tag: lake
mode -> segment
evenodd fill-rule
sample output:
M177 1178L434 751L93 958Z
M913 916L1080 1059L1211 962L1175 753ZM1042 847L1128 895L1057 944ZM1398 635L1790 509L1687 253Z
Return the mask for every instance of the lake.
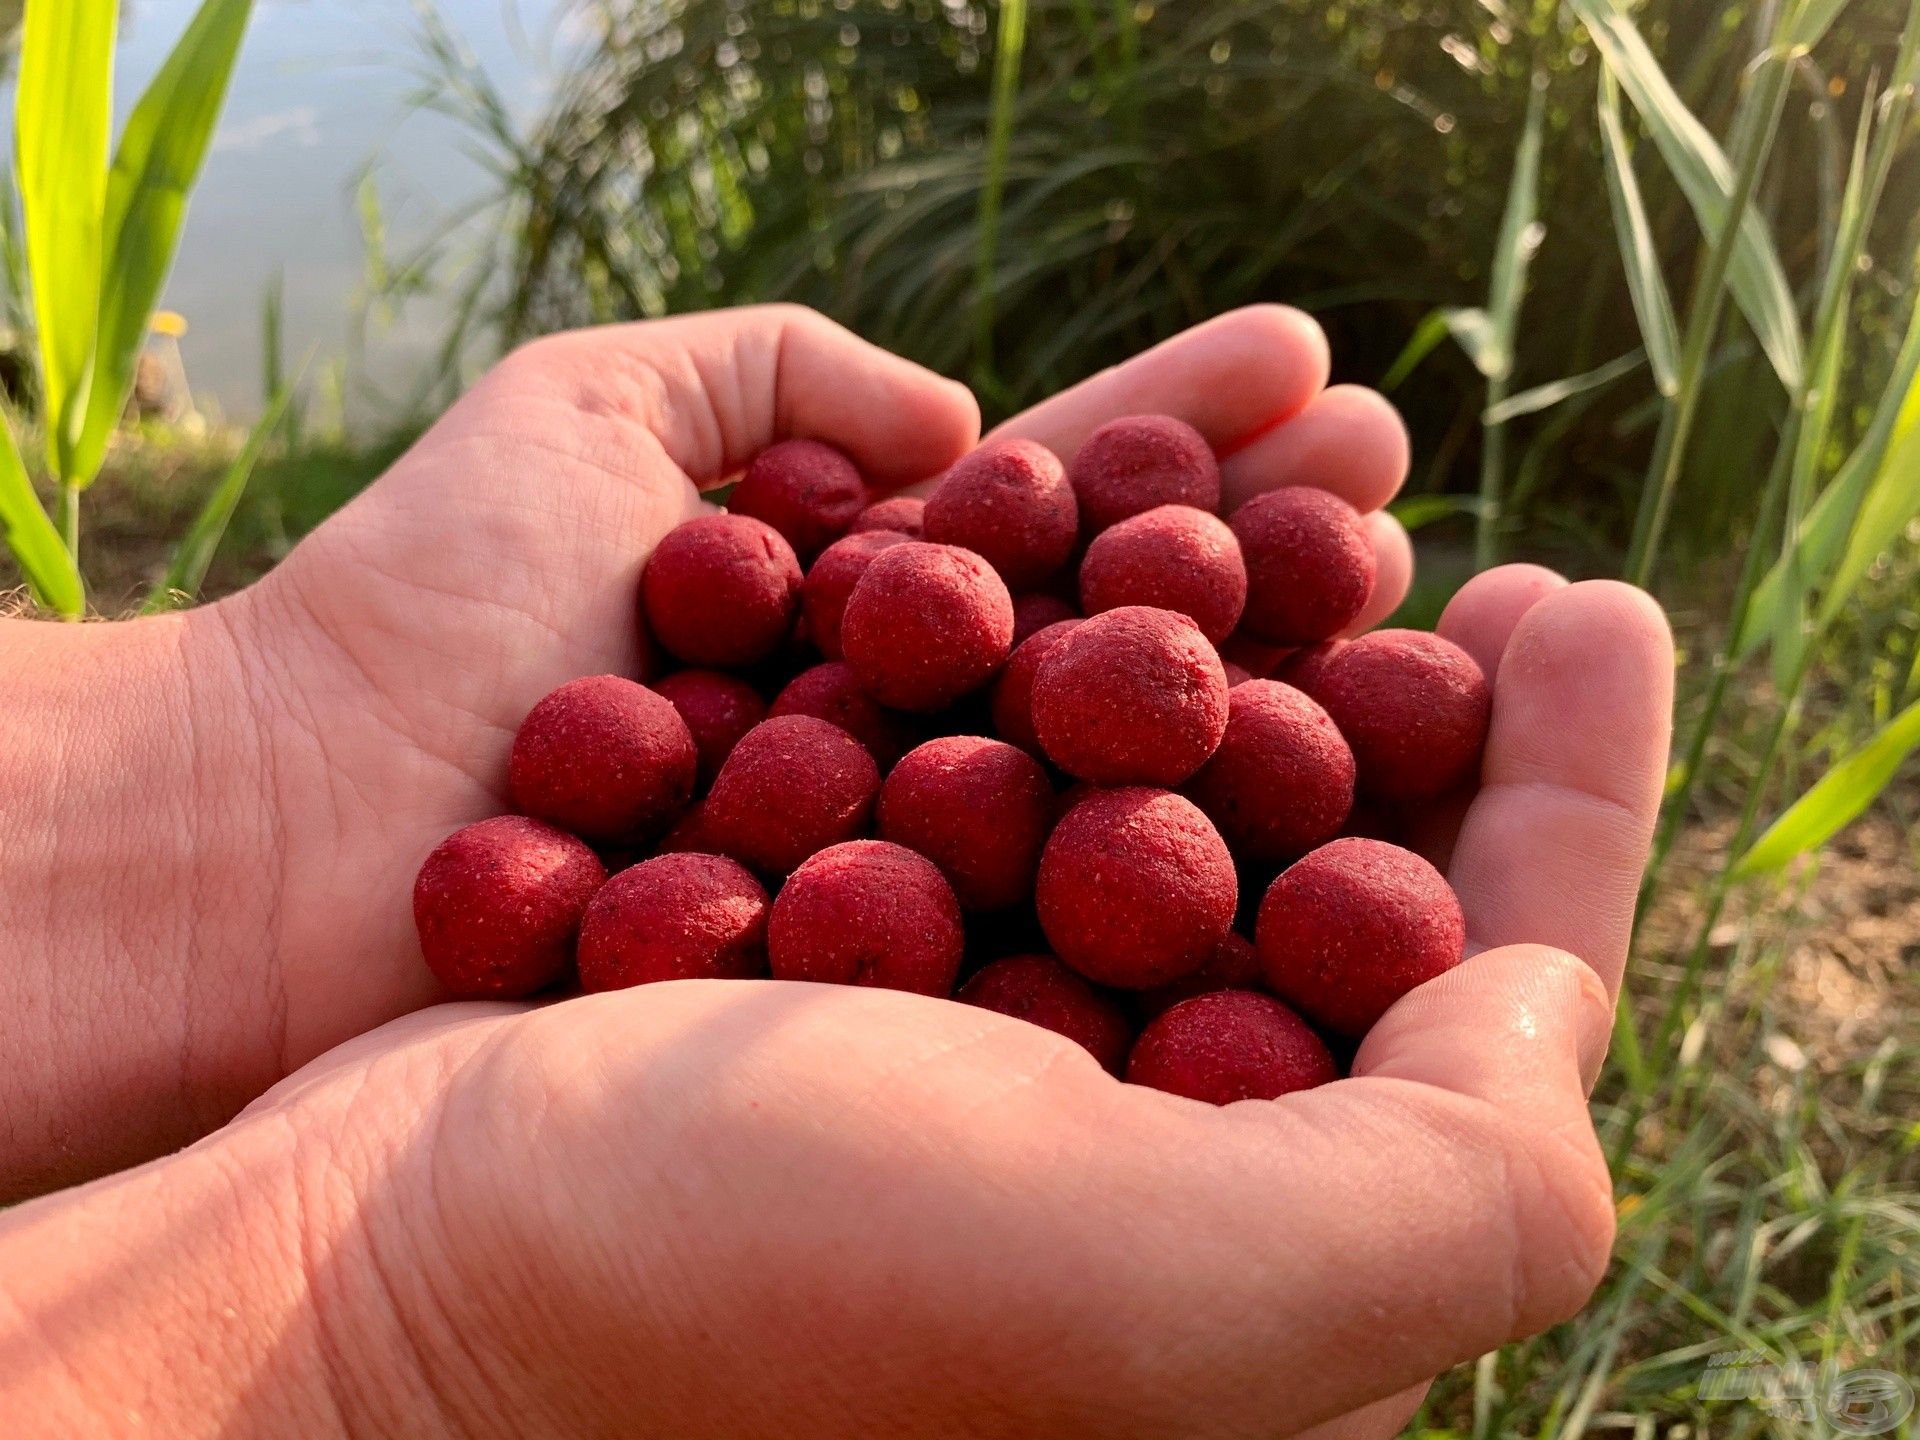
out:
M378 180L394 251L433 232L449 213L485 191L485 176L462 149L457 127L436 116L409 113L408 99L418 87L415 7L407 0L258 0L224 115L192 207L164 304L185 316L191 329L182 344L196 396L234 419L252 416L260 406L262 296L277 273L285 275L287 354L293 363L314 345L321 361L350 353L363 270L363 249L353 190L370 163ZM439 0L438 11L523 115L535 115L567 50L566 0ZM427 300L413 303L392 328L375 327L349 370L353 414L368 421L418 372L442 331L445 316ZM127 0L115 84L117 109L123 118L197 8L197 0ZM11 84L4 109L11 129Z

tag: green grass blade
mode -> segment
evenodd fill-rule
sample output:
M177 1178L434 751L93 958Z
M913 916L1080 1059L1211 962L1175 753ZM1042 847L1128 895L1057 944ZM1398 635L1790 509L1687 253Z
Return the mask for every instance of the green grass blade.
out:
M1482 505L1478 495L1424 494L1398 499L1387 508L1403 528L1411 533L1448 519L1477 515Z
M1645 351L1636 350L1582 374L1547 383L1516 394L1484 412L1483 422L1489 425L1501 424L1550 409L1574 397L1601 389L1638 370L1648 362Z
M1475 360L1487 378L1487 413L1493 415L1503 408L1515 366L1519 314L1525 298L1528 274L1544 233L1539 218L1539 177L1545 113L1545 78L1536 74L1531 87L1527 115L1510 182L1495 253L1488 308L1491 325L1490 353ZM1476 519L1475 554L1478 568L1489 568L1498 558L1499 539L1504 522L1507 481L1507 432L1503 421L1490 419L1483 422L1479 490L1481 507Z
M164 577L155 585L142 606L142 614L166 611L197 596L220 542L244 494L261 453L281 423L299 380L294 385L284 387L254 426L239 454L209 493L190 528L177 547Z
M1760 582L1736 640L1732 657L1740 661L1750 657L1776 628L1781 607L1790 603L1788 578L1795 563L1805 576L1831 576L1831 588L1844 598L1852 589L1845 576L1863 568L1850 559L1844 568L1836 564L1841 555L1855 556L1852 538L1867 498L1885 472L1897 442L1911 433L1920 414L1920 307L1916 307L1890 380L1861 441L1806 516L1794 545L1797 553L1784 556ZM1884 528L1884 522L1876 519L1875 532ZM1866 556L1867 565L1880 552Z
M73 558L36 495L9 425L0 424L0 533L23 573L37 604L68 618L77 618L85 611L84 589Z
M1495 253L1488 308L1497 345L1495 368L1488 377L1503 380L1512 376L1519 315L1524 300L1529 269L1543 237L1539 216L1539 183L1545 112L1545 85L1537 78L1531 90L1527 115L1512 174Z
M1635 108L1709 239L1717 237L1727 224L1735 188L1735 173L1724 151L1679 96L1637 28L1614 0L1569 0L1591 34L1608 67ZM1805 361L1797 309L1779 257L1762 216L1750 208L1743 211L1729 276L1734 298L1752 326L1783 385L1793 391L1801 384Z
M1832 768L1761 836L1734 867L1733 878L1743 879L1780 870L1795 859L1821 846L1866 811L1894 780L1903 764L1920 746L1920 702L1902 712L1876 736Z
M1448 316L1459 312L1435 310L1424 317L1414 330L1400 353L1379 382L1381 393L1391 393L1412 376L1448 336L1452 327Z
M1911 387L1886 455L1867 490L1846 549L1823 593L1818 623L1822 628L1836 617L1877 559L1897 544L1910 521L1920 514L1920 386Z
M1819 43L1851 0L1803 0L1788 29L1788 42L1796 49L1809 50Z
M16 158L39 350L48 460L57 478L64 480L72 473L71 458L83 422L95 346L104 245L103 226L110 141L113 56L119 0L46 0L27 6L17 80L15 132Z
M1005 186L1027 25L1027 0L1001 0L991 83L987 164L980 195L975 250L974 303L976 388L995 389L997 379L994 368L993 344L995 323L996 269L1000 230L1000 212Z
M1680 344L1678 324L1621 120L1618 84L1611 73L1603 70L1599 91L1599 121L1613 218L1629 291L1658 390L1669 397L1676 391Z
M88 484L98 471L109 439L124 409L151 317L175 255L189 197L205 160L252 9L252 0L206 0L127 120L107 184L104 226L106 267L101 288L93 380L69 475L75 483Z

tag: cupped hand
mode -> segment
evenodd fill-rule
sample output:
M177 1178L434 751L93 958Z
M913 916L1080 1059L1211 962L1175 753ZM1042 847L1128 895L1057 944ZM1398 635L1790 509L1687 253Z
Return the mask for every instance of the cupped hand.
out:
M434 1010L353 1042L267 1097L246 1120L292 1132L313 1290L328 1299L322 1346L347 1378L333 1392L353 1424L394 1434L431 1402L453 1433L1152 1437L1394 1434L1436 1372L1567 1317L1585 1301L1606 1266L1614 1210L1585 1099L1603 1056L1665 755L1670 661L1662 618L1637 592L1513 567L1475 581L1444 627L1498 675L1483 782L1451 847L1474 952L1462 966L1409 995L1368 1035L1349 1079L1312 1091L1218 1109L1113 1081L1071 1042L987 1012L890 992L732 981L665 984L538 1007L466 1006Z
M254 972L222 979L211 999L221 1017L197 1058L235 1103L342 1040L442 997L419 959L407 898L419 860L453 828L504 809L505 760L514 728L542 693L579 674L642 672L647 662L635 609L638 576L654 544L764 447L784 437L815 437L846 449L878 490L927 480L976 443L979 414L969 393L799 308L767 307L569 334L537 342L505 360L370 491L320 528L260 585L203 613L228 643L222 704L259 737L261 788L235 808L266 836L273 905L253 946ZM1041 406L1008 425L1069 455L1088 431L1118 414L1167 411L1190 421L1223 453L1229 500L1280 483L1321 483L1376 513L1404 478L1407 446L1401 423L1377 396L1327 385L1327 349L1317 325L1296 311L1267 306L1224 315ZM1382 513L1371 515L1383 572L1373 621L1399 601L1411 570L1404 533Z

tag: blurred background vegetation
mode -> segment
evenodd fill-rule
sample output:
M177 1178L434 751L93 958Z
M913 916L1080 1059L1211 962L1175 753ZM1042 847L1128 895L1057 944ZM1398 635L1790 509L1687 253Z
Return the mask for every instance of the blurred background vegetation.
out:
M441 104L467 126L501 178L501 207L436 254L435 283L472 291L465 318L497 347L552 328L784 296L818 306L879 342L972 382L998 417L1224 308L1261 299L1302 304L1330 329L1339 378L1379 384L1432 309L1484 301L1531 86L1538 75L1547 95L1532 306L1520 327L1516 374L1524 386L1584 374L1640 345L1611 224L1593 101L1598 61L1588 36L1554 0L1446 4L1423 0L1292 0L1155 5L1031 0L1003 164L989 144L998 6L915 0L763 5L684 3L588 6L600 35L535 125L514 127L509 105L430 21L422 40ZM1893 66L1908 8L1903 0L1862 0L1819 54L1794 67L1792 98L1762 199L1793 282L1815 286L1827 257L1867 80ZM1599 569L1626 540L1652 431L1645 384L1620 383L1523 434L1520 525L1531 543L1574 552ZM1751 420L1761 359L1736 336L1717 361L1677 538L1694 553L1718 554L1747 513L1768 434ZM1778 4L1652 0L1636 13L1688 104L1716 135L1729 135L1743 76L1777 20ZM1397 387L1421 456L1415 490L1456 491L1477 462L1485 384L1465 356L1448 349ZM1890 366L1920 235L1920 146L1905 146L1856 292L1859 364ZM1678 187L1646 177L1654 243L1676 275L1695 253L1699 232ZM997 178L1000 208L985 254L978 202Z
M1443 1380L1414 1428L1434 1437L1852 1433L1841 1376L1868 1367L1920 1380L1920 796L1909 758L1920 743L1920 139L1911 86L1920 63L1920 0L558 0L319 4L261 0L253 22L292 17L276 55L298 54L301 26L381 14L380 92L433 120L348 156L328 137L323 205L357 237L355 270L331 271L272 228L284 190L222 201L222 229L186 228L183 255L142 360L130 410L86 499L86 573L96 611L170 593L183 529L211 541L207 596L249 581L380 471L477 369L521 340L562 327L777 298L811 303L873 339L972 383L995 419L1233 305L1274 299L1310 309L1331 333L1337 379L1388 387L1413 430L1416 470L1399 512L1418 542L1422 579L1402 619L1426 623L1476 563L1513 557L1646 580L1673 612L1683 652L1676 763L1615 1053L1594 1109L1618 1176L1621 1246L1605 1291L1582 1319ZM51 505L59 489L41 461L33 310L16 220L5 229L1 379L28 468ZM227 246L238 236L291 253L286 280L235 291ZM1748 1356L1786 1395L1702 1383L1714 1355ZM208 173L239 166L237 135L302 125L276 111L216 135ZM426 208L407 168L423 154L470 181ZM126 0L125 16L186 26L186 0Z

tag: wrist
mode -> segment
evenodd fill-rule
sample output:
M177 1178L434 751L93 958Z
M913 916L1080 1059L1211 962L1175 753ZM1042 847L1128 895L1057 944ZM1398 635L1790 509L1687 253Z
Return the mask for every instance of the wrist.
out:
M157 1434L212 1433L314 1437L351 1433L334 1395L335 1380L309 1274L310 1221L294 1187L293 1131L273 1124L248 1124L165 1160L0 1215L0 1388L8 1434L27 1437L120 1432L130 1427Z
M9 1017L0 1062L0 1204L150 1157L213 1128L273 1078L273 1058L243 1040L267 1029L276 1010L272 966L272 836L262 833L260 750L227 625L213 610L116 624L65 626L20 621L0 625L0 765L0 853L0 1006Z

